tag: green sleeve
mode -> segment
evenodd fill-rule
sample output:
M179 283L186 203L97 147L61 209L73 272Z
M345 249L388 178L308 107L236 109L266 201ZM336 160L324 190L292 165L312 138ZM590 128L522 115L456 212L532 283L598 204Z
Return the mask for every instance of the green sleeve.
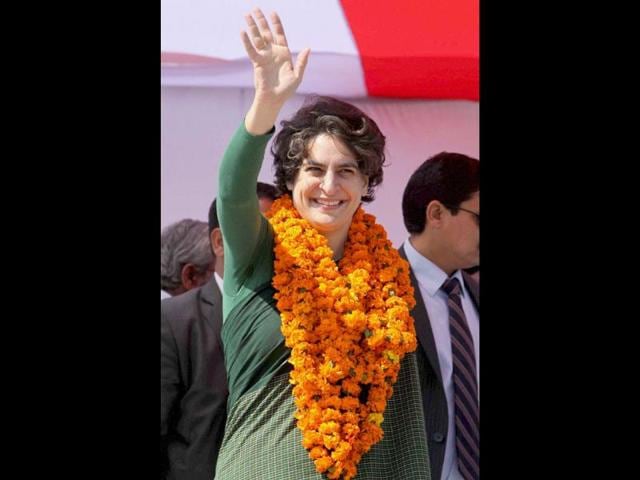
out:
M224 241L224 294L231 297L236 296L252 273L259 254L271 245L270 225L260 211L256 193L256 184L267 144L276 128L264 135L254 136L247 132L243 121L233 136L220 164L218 179L217 211ZM252 278L251 284L268 280Z

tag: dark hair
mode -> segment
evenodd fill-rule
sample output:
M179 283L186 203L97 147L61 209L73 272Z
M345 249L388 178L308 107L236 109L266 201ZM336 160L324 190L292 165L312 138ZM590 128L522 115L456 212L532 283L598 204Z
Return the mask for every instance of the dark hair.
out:
M273 185L261 182L257 182L257 187L256 189L258 198L268 198L272 200L272 201L278 198L278 189ZM208 216L209 232L209 237L212 231L216 228L220 227L216 207L216 201L215 197L209 208Z
M261 182L257 182L257 195L259 199L263 198L267 198L273 201L277 199L279 195L278 189L273 185Z
M426 224L426 208L431 201L436 200L451 207L452 214L457 214L459 205L470 198L479 188L479 160L462 154L442 152L424 161L410 178L404 191L402 202L403 215L405 227L409 233L422 233Z
M275 136L271 149L274 158L275 182L281 193L291 193L287 186L288 182L294 181L312 140L320 134L326 134L342 141L356 158L359 171L368 177L368 190L361 200L368 203L374 199L374 188L383 181L383 174L385 138L374 121L355 106L330 97L315 96L307 100L291 119L282 121L280 132Z
M215 197L210 206L208 214L209 237L211 233L215 228L219 228L219 222L216 207L216 200Z

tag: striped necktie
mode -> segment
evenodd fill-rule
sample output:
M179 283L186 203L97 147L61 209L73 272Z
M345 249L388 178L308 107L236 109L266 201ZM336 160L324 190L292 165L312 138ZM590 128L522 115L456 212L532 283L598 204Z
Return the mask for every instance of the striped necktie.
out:
M461 286L457 278L448 278L441 287L448 296L449 321L452 350L454 395L454 407L458 469L465 480L479 480L479 413L478 390L474 344L461 303Z

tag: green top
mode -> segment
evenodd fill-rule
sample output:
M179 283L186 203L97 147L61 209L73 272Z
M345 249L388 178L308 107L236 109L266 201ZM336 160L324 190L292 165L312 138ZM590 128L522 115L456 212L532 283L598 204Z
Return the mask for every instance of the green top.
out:
M274 130L262 136L252 136L244 129L244 122L233 136L220 165L217 209L224 240L224 282L222 338L229 391L227 423L215 473L215 480L277 479L282 480L321 480L326 477L316 472L313 462L301 443L302 437L294 418L295 406L288 372L291 367L287 362L290 354L280 330L280 318L273 295L275 291L271 285L273 273L273 230L259 210L255 187L265 148ZM431 480L418 368L415 353L409 353L403 360L392 398L388 402L383 421L384 438L364 455L359 465L356 480Z
M271 285L273 274L273 231L270 224L260 211L256 191L257 178L266 146L273 133L273 129L265 135L253 136L246 131L243 123L234 135L220 165L217 210L224 241L224 287L222 339L224 347L229 392L228 405L229 410L241 396L251 390L263 386L286 363L291 351L285 347L280 328L280 316L273 298L275 291Z

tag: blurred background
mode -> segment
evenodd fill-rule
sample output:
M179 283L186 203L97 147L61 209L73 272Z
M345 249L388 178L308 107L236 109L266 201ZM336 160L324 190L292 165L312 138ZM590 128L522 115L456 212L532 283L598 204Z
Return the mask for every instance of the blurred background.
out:
M279 120L290 116L310 93L330 95L352 102L373 118L387 138L387 165L384 181L377 191L376 200L364 207L387 228L391 240L398 247L407 236L402 220L401 199L405 184L412 172L427 158L441 151L459 152L479 158L479 33L478 0L397 0L393 1L281 0L246 1L242 0L161 0L161 228L184 217L206 221L209 204L216 194L218 165L229 139L244 118L253 96L251 67L244 52L239 32L246 27L243 15L258 5L266 15L277 10L284 25L293 55L309 46L312 51L306 73L297 95L285 105ZM273 183L271 156L268 149L258 180Z

